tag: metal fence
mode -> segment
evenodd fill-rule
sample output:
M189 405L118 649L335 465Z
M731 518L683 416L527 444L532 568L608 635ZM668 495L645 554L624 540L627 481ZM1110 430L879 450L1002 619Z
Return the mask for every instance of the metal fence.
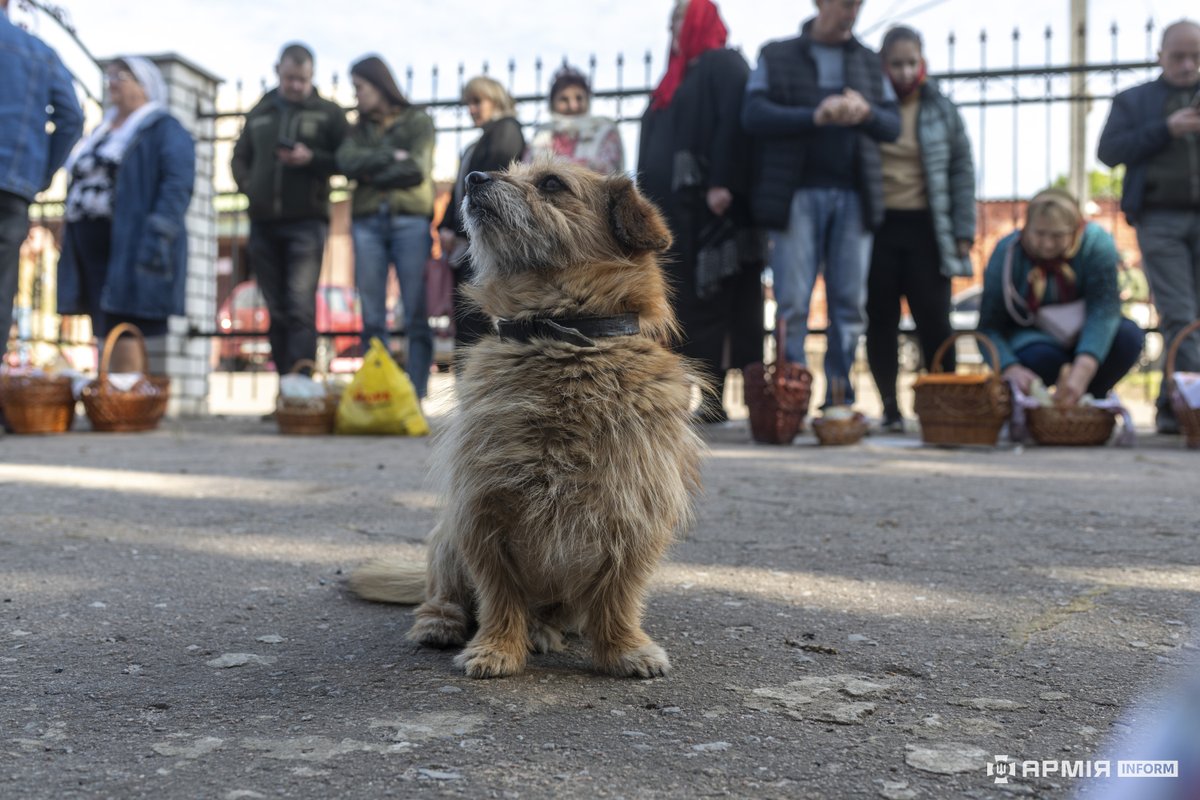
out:
M1082 103L1088 108L1089 156L1113 94L1155 76L1158 28L1152 19L1126 36L1114 22L1108 29L1111 58L1072 65L1066 56L1072 37L1087 37L1084 29L1061 35L1046 26L1030 36L1018 28L996 37L985 30L978 33L978 61L970 66L959 65L966 40L952 34L942 43L927 43L926 51L932 64L946 66L932 73L944 92L958 103L973 141L980 200L1016 200L1064 177L1071 164L1067 131L1071 109ZM517 102L517 116L526 125L531 127L549 116L544 88L560 61L537 58L527 68L512 58L498 68L484 61L475 69L462 62L448 72L435 66L421 72L409 65L397 73L408 96L431 113L437 130L438 174L444 178L454 175L454 161L473 135L466 111L460 102L461 88L475 74L490 74L508 87ZM245 113L268 87L265 82L251 88L238 79L216 109L204 115L214 119L217 203L222 234L232 246L235 259L239 258L237 244L247 230L244 199L237 194L227 165ZM635 167L638 123L649 94L664 67L663 60L648 51L638 58L619 55L605 73L616 76L611 85L595 87L592 112L618 120L626 146L627 166ZM353 95L350 83L334 73L321 87L324 94L352 111ZM981 229L977 263L986 244L1017 225L1019 204L1012 203L1012 224L996 230ZM1129 53L1128 36L1144 37L1144 60L1118 59L1118 53ZM596 78L600 64L595 56L563 58ZM1031 60L1023 54L1036 39L1041 41L1041 57ZM221 336L214 319L211 329L193 330L195 336ZM345 193L345 182L335 186L335 198ZM417 90L418 76L426 88L423 98ZM990 215L981 215L981 225L988 226ZM238 264L234 270L244 275L244 265Z

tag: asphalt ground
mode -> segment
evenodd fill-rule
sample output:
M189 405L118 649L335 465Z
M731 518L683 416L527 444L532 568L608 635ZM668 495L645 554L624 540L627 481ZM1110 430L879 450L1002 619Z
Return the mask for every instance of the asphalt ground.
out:
M658 572L647 606L645 627L669 652L675 670L663 680L617 680L591 671L585 642L573 640L565 654L533 657L521 677L474 682L452 666L451 655L405 642L412 609L359 602L343 585L347 572L370 556L419 556L436 507L427 482L429 439L283 437L257 416L168 422L154 433L0 438L0 798L561 798L957 798L1098 796L1104 781L1054 776L997 782L986 771L998 753L1021 759L1094 760L1119 736L1155 722L1135 701L1160 699L1194 660L1200 564L1196 474L1200 456L1171 438L1143 436L1136 449L926 448L914 434L870 437L857 447L819 448L806 436L787 448L749 444L744 421L711 428L697 523ZM447 404L433 403L435 433Z

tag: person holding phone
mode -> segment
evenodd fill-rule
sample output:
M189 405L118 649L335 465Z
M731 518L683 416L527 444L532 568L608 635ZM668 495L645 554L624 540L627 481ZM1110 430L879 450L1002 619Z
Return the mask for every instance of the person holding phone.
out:
M1156 80L1126 90L1114 98L1110 115L1099 140L1098 157L1107 166L1126 166L1121 206L1137 233L1145 270L1151 286L1164 340L1168 345L1181 329L1200 317L1200 23L1183 20L1165 27L1158 59L1162 72ZM1180 428L1169 403L1170 382L1164 379L1157 403L1157 428L1160 433L1177 434ZM1177 354L1178 371L1200 371L1200 334L1185 342Z
M293 43L284 48L275 69L280 82L246 115L244 129L235 146L231 166L234 179L249 201L250 232L248 246L249 265L265 300L270 318L268 337L275 366L280 375L289 372L297 361L316 357L316 294L329 226L329 178L337 172L335 155L349 128L344 111L334 103L321 97L313 88L314 54L304 45Z

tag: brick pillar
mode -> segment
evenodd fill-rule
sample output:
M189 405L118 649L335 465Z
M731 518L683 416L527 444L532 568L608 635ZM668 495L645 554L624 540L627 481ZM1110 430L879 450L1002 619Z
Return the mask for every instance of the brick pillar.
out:
M188 240L188 261L185 317L171 317L167 335L155 342L150 356L153 371L171 377L171 397L168 414L172 416L200 416L208 412L208 378L211 367L211 340L206 337L189 337L188 330L211 331L215 325L216 305L217 218L214 203L214 113L217 90L221 79L176 54L146 56L159 67L168 85L169 109L196 140L196 172L194 192L186 217Z

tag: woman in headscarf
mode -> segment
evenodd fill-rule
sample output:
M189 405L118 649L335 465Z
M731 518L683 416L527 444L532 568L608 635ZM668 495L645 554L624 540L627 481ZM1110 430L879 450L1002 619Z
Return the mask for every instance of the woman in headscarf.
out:
M185 215L194 187L195 155L193 138L166 109L168 88L159 70L151 61L138 57L126 57L114 61L104 70L110 100L100 125L76 147L66 166L69 176L62 252L58 268L58 313L90 315L94 334L101 340L119 323L132 322L148 337L166 335L168 316L185 314L185 284L187 257ZM115 373L145 369L132 341L123 338L115 348L109 368Z
M624 172L624 152L619 130L614 120L590 114L592 95L590 83L585 75L575 68L565 65L554 74L549 96L552 119L536 128L525 156L526 163L544 157L562 158L587 167L601 174Z
M675 289L676 310L683 331L679 351L702 366L711 390L704 392L697 419L708 424L728 419L722 403L726 372L761 360L763 320L761 273L765 256L765 236L752 225L748 200L749 144L740 126L741 104L750 68L740 53L726 47L727 31L712 0L677 2L671 18L672 39L668 67L643 117L638 167L640 188L664 211L675 240L664 266Z

